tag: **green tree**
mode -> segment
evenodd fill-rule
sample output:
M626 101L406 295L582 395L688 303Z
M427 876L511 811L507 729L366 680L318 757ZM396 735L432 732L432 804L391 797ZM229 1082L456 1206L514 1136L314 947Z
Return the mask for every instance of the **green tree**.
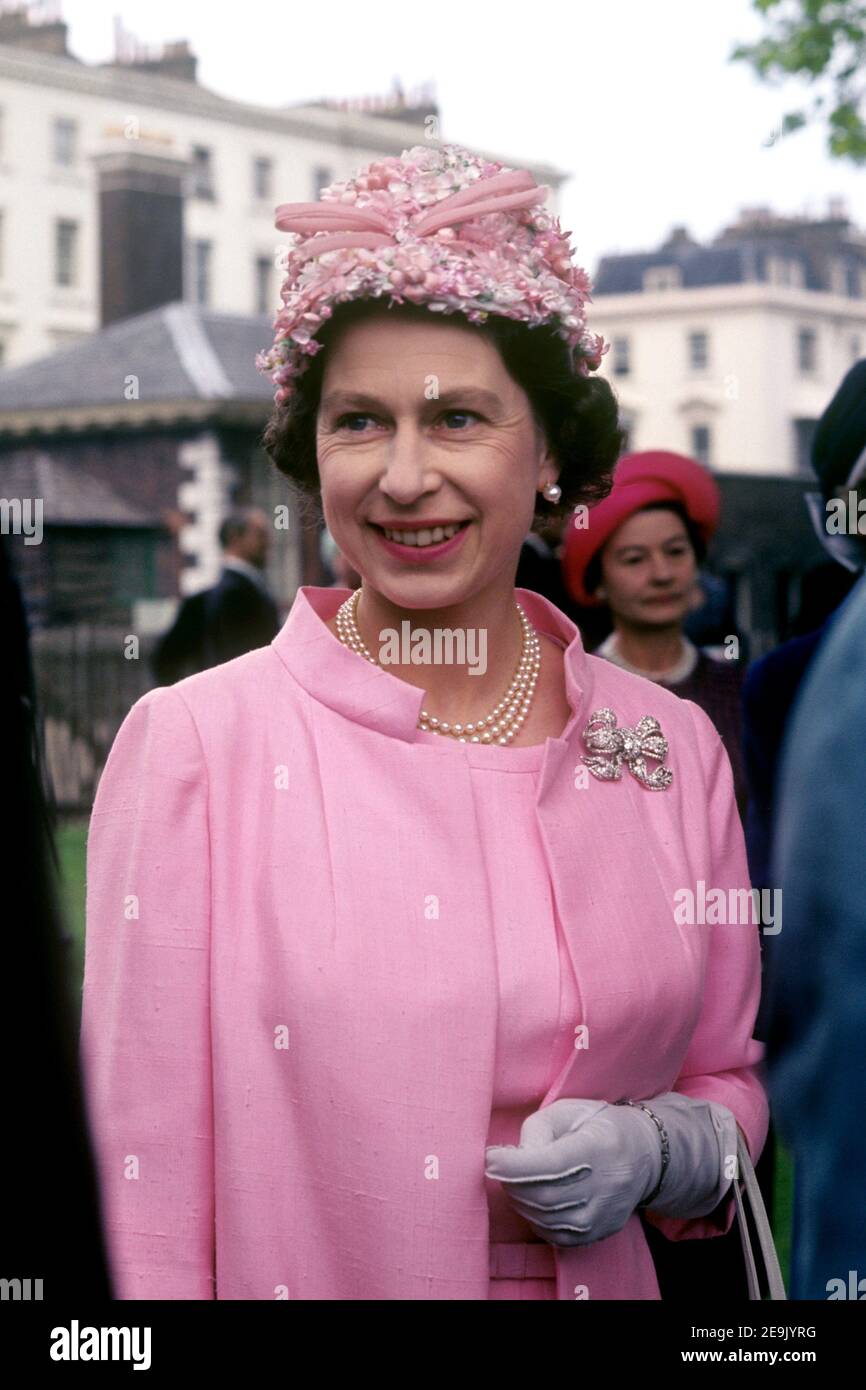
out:
M752 0L753 8L767 18L767 33L754 44L738 44L730 55L731 59L747 61L763 81L795 76L805 79L814 94L809 106L788 112L783 119L780 133L787 134L817 119L827 123L829 153L834 157L866 164L866 123L863 116L866 87L866 5L855 0Z

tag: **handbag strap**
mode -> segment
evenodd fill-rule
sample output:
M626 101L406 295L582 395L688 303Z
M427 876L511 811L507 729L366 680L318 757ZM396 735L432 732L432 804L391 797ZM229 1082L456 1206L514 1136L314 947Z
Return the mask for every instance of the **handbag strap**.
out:
M737 1157L739 1178L735 1179L733 1185L738 1221L746 1267L750 1300L761 1300L760 1286L747 1221L744 1194L749 1203L766 1274L770 1299L776 1301L787 1300L784 1283L768 1216L749 1152L738 1128L737 1134L738 1146ZM740 1179L744 1188L741 1192Z

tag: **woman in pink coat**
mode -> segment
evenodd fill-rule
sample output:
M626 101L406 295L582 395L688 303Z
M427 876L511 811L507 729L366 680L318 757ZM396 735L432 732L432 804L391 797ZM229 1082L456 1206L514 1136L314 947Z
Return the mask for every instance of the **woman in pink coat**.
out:
M672 1240L711 1238L731 1227L738 1129L757 1160L769 1118L753 1029L760 984L757 934L727 910L749 886L728 758L708 718L692 703L584 652L576 627L544 598L513 586L520 546L535 514L604 496L620 444L613 394L592 372L605 349L583 319L589 284L531 177L450 147L418 147L326 190L319 204L282 206L276 225L294 234L274 347L258 359L278 390L265 442L278 467L322 503L330 533L362 580L360 591L303 587L271 645L142 697L121 725L100 782L90 827L82 1051L114 1279L121 1299L659 1299L644 1221Z

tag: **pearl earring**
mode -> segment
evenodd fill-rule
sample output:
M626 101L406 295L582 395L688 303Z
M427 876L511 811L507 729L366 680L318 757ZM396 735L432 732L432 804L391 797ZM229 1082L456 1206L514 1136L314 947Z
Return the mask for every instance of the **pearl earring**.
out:
M552 503L558 502L562 494L561 489L555 482L549 482L544 485L542 491L544 497Z

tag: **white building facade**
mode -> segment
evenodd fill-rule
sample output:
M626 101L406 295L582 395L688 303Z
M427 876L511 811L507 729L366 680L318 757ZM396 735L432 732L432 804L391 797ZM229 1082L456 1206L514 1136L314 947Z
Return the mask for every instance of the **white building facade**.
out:
M276 313L279 306L279 251L287 239L273 227L274 207L283 201L312 201L329 182L351 176L364 163L438 137L438 114L415 110L410 118L328 106L265 108L229 100L199 86L194 77L170 76L117 63L91 67L66 54L29 50L25 43L3 43L0 30L0 365L11 366L33 360L100 327L97 180L91 156L134 140L184 161L188 166L184 221L184 299L231 314ZM537 180L552 187L548 204L554 212L563 173L546 165L530 165Z
M717 471L782 475L809 474L808 456L815 425L849 367L866 354L866 241L845 225L814 240L809 233L827 224L799 224L763 217L758 224L724 233L725 245L705 249L675 235L666 249L644 256L604 257L597 275L589 324L612 344L600 368L618 394L630 449L666 448L696 456Z

